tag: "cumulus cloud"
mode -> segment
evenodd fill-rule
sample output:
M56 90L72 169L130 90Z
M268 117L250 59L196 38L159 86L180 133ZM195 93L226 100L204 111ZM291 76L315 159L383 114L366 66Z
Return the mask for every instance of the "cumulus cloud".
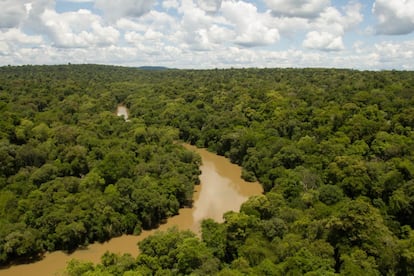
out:
M376 44L364 39L374 33L353 32L363 19L361 0L340 1L320 0L263 0L269 9L264 11L259 8L258 1L238 0L47 0L0 0L3 5L0 11L0 64L36 64L77 63L102 63L132 66L143 65L162 65L180 68L253 67L343 67L363 69L414 69L414 41L399 36L397 41L381 41L385 38L379 36ZM364 29L383 34L404 34L414 31L412 0L373 0L372 13L378 20L378 25L364 25ZM71 2L72 12L60 12L63 2ZM344 43L355 40L352 48ZM94 5L94 10L79 9ZM90 5L79 4L76 11L77 3L94 3ZM351 32L350 40L344 39ZM341 6L338 2L349 4Z
M41 16L45 11L47 9L51 10L55 10L55 1L53 0L37 0L26 4L27 14L27 18L23 21L22 26L23 24L23 29L28 30L31 32L40 34L44 35L47 31L47 27L46 29L41 18Z
M361 12L361 5L358 3L352 3L343 8L343 14L337 9L333 7L328 7L321 13L319 17L310 23L311 31L308 32L302 46L308 48L329 51L336 51L343 50L345 47L343 43L343 37L346 31L358 25L363 19Z
M337 9L333 7L329 7L324 10L318 18L311 23L312 28L323 30L336 33L341 34L350 29L354 27L362 21L363 17L360 11L362 5L358 4L353 4L344 8L344 13L342 13Z
M0 57L7 57L5 58L10 57L10 52L11 52L9 44L5 41L1 41L0 39Z
M65 2L80 3L86 3L93 2L96 0L56 0L58 1Z
M275 14L279 15L295 17L301 17L310 18L317 17L324 9L326 7L330 4L330 0L264 0L267 5Z
M280 38L279 31L273 24L273 17L268 13L259 13L257 9L253 4L241 1L235 2L231 1L227 1L222 4L221 11L224 17L229 23L233 25L236 32L236 36L234 42L239 45L251 47L269 45L278 42Z
M218 12L209 12L213 10L200 7L200 2L194 2L190 0L183 0L177 11L181 14L181 18L174 32L172 42L186 49L199 51L218 50L219 47L226 47L230 45L241 47L267 46L278 42L280 38L279 30L275 27L274 17L272 17L270 12L261 13L257 10L256 6L250 3L242 1L222 1L203 2L216 5L214 9L218 9L220 2L221 4Z
M166 13L160 11L153 10L138 18L128 19L124 18L117 21L116 26L123 33L123 39L127 44L130 49L137 53L135 62L141 61L147 64L156 64L156 60L160 61L171 57L177 59L179 49L175 46L179 43L179 39L176 34L176 30L181 29L177 19Z
M171 16L166 13L153 10L144 15L138 18L122 18L116 21L115 27L121 31L127 31L146 32L149 28L156 29L165 34L169 33L171 29L176 28L177 23L175 19Z
M162 48L162 44L158 41L156 41L160 38L159 33L152 31L150 31L144 34L139 33L135 32L131 31L133 32L126 32L124 37L127 42L133 46L134 51L136 51L140 52L142 56L147 55L156 55L160 54L160 49Z
M150 28L146 32L142 34L137 32L128 32L125 34L125 38L127 42L131 43L142 42L149 42L158 41L162 39L163 38L163 34Z
M117 21L116 26L121 33L122 33L123 41L126 45L120 48L128 48L128 51L135 53L134 58L128 61L129 62L142 63L150 65L157 65L157 61L164 64L164 60L168 60L177 59L180 54L180 50L176 46L177 43L172 41L177 38L173 30L179 29L177 20L167 13L154 10L153 10L138 18L124 18ZM131 58L131 54L127 55Z
M116 29L110 26L103 26L100 22L100 17L93 15L89 10L80 10L76 12L57 13L56 11L47 9L41 16L41 20L48 31L48 33L56 47L68 48L97 47L110 45L116 43L120 34Z
M362 5L360 3L351 1L349 4L344 7L345 16L341 16L341 20L344 27L347 30L355 27L359 24L364 20L363 14L361 12Z
M115 25L117 29L121 30L140 31L144 31L148 28L147 27L145 24L142 24L133 20L131 20L127 18L122 18L118 20L117 21Z
M196 4L203 10L210 13L214 13L218 11L220 9L222 2L222 0L196 0Z
M11 28L13 29L8 29L7 31L3 32L0 31L1 36L1 40L3 40L13 44L20 44L33 45L37 45L43 42L43 41L42 37L38 35L30 36L22 32L21 30L16 28Z
M277 26L277 28L281 35L285 37L292 38L298 33L302 32L305 30L309 29L309 20L305 18L295 17L273 17L268 21L271 21L271 26Z
M234 37L235 34L234 34L233 30L217 25L213 25L208 28L207 33L210 41L216 44L220 44L230 40Z
M395 0L391 1L387 0L376 0L373 5L372 11L377 18L379 22L377 26L377 33L381 34L394 35L399 35L406 34L410 33L414 31L414 1L406 0Z
M10 28L3 31L0 30L0 64L15 64L17 61L22 60L27 64L29 56L23 54L25 53L24 49L37 48L41 47L41 45L45 43L42 37L38 35L28 35L24 33L18 28Z
M179 6L179 2L176 0L166 0L162 1L162 6L163 8L168 10L169 9L177 9Z
M331 51L335 51L344 49L343 40L342 42L342 37L331 33L325 32L316 31L312 31L308 33L307 32L306 38L303 44L303 46L307 48L324 50Z
M166 13L153 10L151 10L151 11L144 15L134 20L139 23L146 26L147 27L149 26L163 30L168 30L172 28L175 28L177 24L177 19Z
M10 28L17 27L23 19L27 14L26 8L25 5L26 1L22 0L2 0L2 7L0 10L0 28Z
M215 47L214 42L210 41L208 29L219 22L220 18L203 10L191 0L183 0L178 10L181 16L171 36L171 41L176 45L184 49L190 50L201 51L211 50Z
M391 64L395 67L395 64L404 64L408 67L410 62L414 57L414 41L409 41L402 43L385 42L385 41L380 43L375 44L375 49L378 54L380 58L381 63L386 64Z
M96 8L102 10L105 16L110 20L115 20L119 19L123 17L138 17L150 11L150 10L156 1L154 0L95 0L95 4Z

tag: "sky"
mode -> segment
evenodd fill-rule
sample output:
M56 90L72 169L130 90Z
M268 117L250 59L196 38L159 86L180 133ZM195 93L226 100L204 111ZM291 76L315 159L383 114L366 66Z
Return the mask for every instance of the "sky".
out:
M163 66L175 68L206 69L210 68L287 67L302 68L306 67L345 68L364 70L381 70L385 69L414 70L414 0L204 0L0 0L0 65L47 64L82 64L87 63L129 66Z

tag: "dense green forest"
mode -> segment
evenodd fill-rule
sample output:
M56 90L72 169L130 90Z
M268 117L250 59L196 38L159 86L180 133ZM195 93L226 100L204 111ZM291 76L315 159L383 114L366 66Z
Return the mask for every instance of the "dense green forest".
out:
M106 253L98 265L72 260L67 269L67 275L336 275L414 275L414 104L414 72L398 71L377 72L335 69L238 69L216 70L152 70L90 65L4 67L0 69L1 128L0 170L0 261L5 262L21 257L32 257L45 250L72 249L92 241L156 226L164 218L177 212L179 206L191 204L192 185L197 181L199 158L173 142L180 139L223 155L243 167L243 179L260 181L266 194L250 198L241 208L240 213L227 212L221 224L208 219L202 223L202 237L174 229L151 236L139 244L141 254L136 258ZM118 103L124 103L130 109L131 121L125 122L113 114Z
M126 233L139 233L142 228L154 228L167 217L178 213L179 206L191 205L194 184L198 181L200 158L173 142L178 139L178 130L171 127L149 126L141 118L127 121L115 114L117 105L123 101L123 95L114 89L119 81L127 81L124 77L128 70L114 67L90 66L64 66L24 67L4 67L0 69L1 124L0 129L0 264L21 259L37 258L42 252L60 249L69 251L94 241L102 241Z

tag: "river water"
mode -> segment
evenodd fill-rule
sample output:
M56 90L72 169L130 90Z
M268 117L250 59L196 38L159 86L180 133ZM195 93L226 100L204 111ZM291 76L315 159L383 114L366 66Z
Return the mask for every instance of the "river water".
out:
M137 242L159 230L165 230L176 225L181 230L189 229L197 233L200 228L200 223L202 219L211 218L219 222L223 221L222 216L226 211L232 210L238 211L241 205L250 196L261 194L263 191L261 186L258 182L252 183L246 182L240 178L241 170L239 166L230 163L228 159L211 153L204 149L199 149L191 145L183 144L187 149L195 151L201 156L202 160L200 180L201 184L196 186L193 198L194 202L193 207L180 209L179 215L170 218L156 230L144 231L138 236L126 235L114 238L104 243L95 243L90 245L86 248L77 250L70 255L62 251L56 251L51 253L47 253L43 259L34 263L17 265L4 269L0 270L0 276L24 276L28 275L33 276L61 275L64 270L68 261L74 258L98 263L102 255L107 251L118 253L129 253L135 256L138 254Z
M118 105L117 108L116 112L117 116L123 116L126 122L127 120L128 122L129 114L128 109L123 105Z

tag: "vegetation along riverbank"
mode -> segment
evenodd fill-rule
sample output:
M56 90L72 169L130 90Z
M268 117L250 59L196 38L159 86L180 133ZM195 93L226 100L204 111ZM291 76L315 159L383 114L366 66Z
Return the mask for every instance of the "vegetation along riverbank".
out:
M173 230L159 233L140 242L141 253L137 258L127 255L106 254L99 265L74 261L66 268L69 275L89 274L144 275L212 274L233 275L279 275L294 274L325 275L346 274L350 275L413 274L414 258L414 71L363 71L332 69L241 69L145 71L133 68L91 65L66 65L59 66L0 67L0 262L5 264L22 259L34 259L44 252L60 249L71 250L94 241L101 241L126 233L139 233L142 229L153 228L184 206L192 205L193 184L198 182L200 158L173 142L179 139L227 157L234 163L241 165L243 178L262 183L264 194L250 198L238 212L227 212L222 223L207 220L203 222L201 239L191 232ZM120 102L129 107L129 123L113 114Z

